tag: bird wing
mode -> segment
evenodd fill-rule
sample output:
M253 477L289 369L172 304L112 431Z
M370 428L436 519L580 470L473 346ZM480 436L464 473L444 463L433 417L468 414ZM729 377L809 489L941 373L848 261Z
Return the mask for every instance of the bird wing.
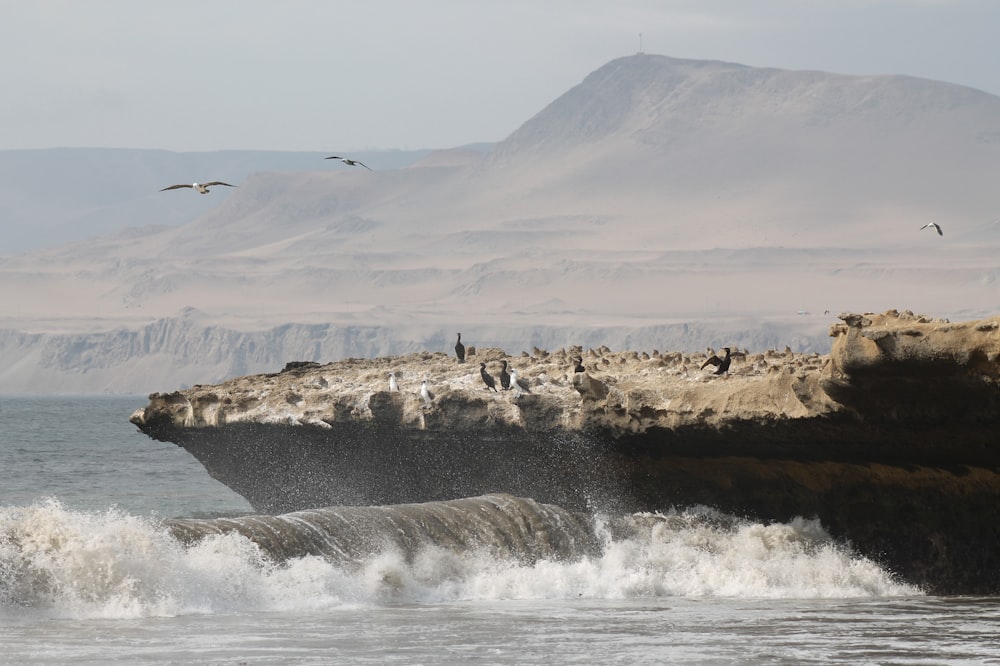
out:
M352 160L352 162L361 166L369 170L374 170L369 167L360 161Z
M176 189L181 188L191 188L194 186L190 184L178 184L166 187L160 190L161 192L164 191Z
M721 365L722 361L718 356L714 355L706 360L700 367L700 369L703 369L709 365L717 366Z
M337 160L343 159L342 157L338 156L330 156L323 159L339 159Z
M943 236L943 232L940 226L936 224L933 225L937 232L940 236Z
M213 182L203 183L203 186L207 187L212 186L220 186L236 187L236 186L220 181L211 181Z

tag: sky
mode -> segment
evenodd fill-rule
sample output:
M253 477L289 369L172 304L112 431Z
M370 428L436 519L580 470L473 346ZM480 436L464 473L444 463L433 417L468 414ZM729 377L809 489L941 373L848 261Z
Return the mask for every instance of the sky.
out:
M849 74L903 74L963 84L1000 96L999 0L171 0L165 3L130 0L0 0L0 39L5 57L0 60L0 150L80 146L164 149L174 151L254 150L339 151L445 148L501 140L591 72L615 58L642 52L682 58L723 60L753 66L819 70Z

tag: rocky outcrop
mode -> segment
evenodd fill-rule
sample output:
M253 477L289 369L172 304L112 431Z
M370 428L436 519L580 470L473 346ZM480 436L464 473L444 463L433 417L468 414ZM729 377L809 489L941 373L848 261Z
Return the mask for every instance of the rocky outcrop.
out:
M151 395L148 405L134 413L131 421L151 437L178 443L202 461L209 473L246 497L258 511L279 512L331 505L368 505L445 500L500 491L576 509L615 511L654 510L674 505L705 504L766 521L818 516L830 531L909 580L938 592L1000 592L1000 529L992 518L1000 507L1000 453L995 432L1000 420L1000 318L957 324L893 311L878 315L845 314L830 332L835 339L830 356L794 354L790 351L736 352L729 374L718 376L701 367L707 355L598 349L538 350L511 359L500 349L468 349L467 364L443 354L425 353L393 358L353 359L329 364L291 363L280 373L235 378L222 384ZM495 393L484 386L478 370L482 361L495 376L506 358L525 381L525 388ZM425 378L434 397L426 401L418 391ZM395 372L401 391L389 391L388 373ZM581 355L585 372L573 372L575 355Z

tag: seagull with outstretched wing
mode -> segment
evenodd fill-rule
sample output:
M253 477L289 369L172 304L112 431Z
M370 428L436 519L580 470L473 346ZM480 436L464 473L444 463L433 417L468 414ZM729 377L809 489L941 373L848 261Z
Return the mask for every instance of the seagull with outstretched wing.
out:
M164 191L185 188L191 188L202 194L209 194L209 187L218 186L236 187L237 186L220 181L214 181L206 183L178 184L166 187L159 191Z
M374 170L361 162L356 160L338 156L331 156L324 159L334 159L339 160L345 164L349 166L360 166L372 171Z

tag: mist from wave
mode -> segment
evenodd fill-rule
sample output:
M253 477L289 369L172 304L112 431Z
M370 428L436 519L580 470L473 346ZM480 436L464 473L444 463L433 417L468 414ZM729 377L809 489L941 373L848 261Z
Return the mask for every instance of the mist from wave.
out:
M832 540L817 521L804 519L764 525L703 508L622 516L584 516L522 498L494 495L444 502L388 507L334 507L285 515L203 520L155 520L114 509L98 512L68 510L55 500L0 510L0 616L33 615L80 618L125 618L249 612L305 611L357 606L470 600L683 597L772 598L831 598L912 596L921 591L895 580L890 573Z

